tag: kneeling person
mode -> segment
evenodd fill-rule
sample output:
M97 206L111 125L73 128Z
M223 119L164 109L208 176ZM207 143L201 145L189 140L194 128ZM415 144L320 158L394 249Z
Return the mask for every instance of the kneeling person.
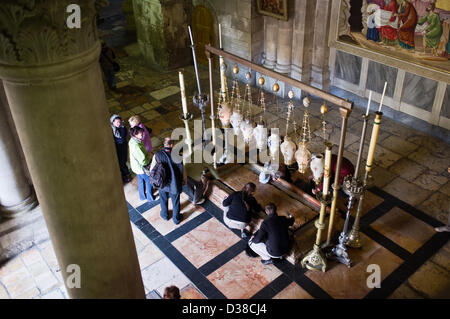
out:
M261 262L266 265L274 263L272 258L280 258L289 251L291 243L288 231L288 227L294 225L294 217L289 214L289 218L282 216L278 216L276 210L276 205L270 202L265 208L266 213L268 216L262 223L259 229L249 242L249 247L262 258Z
M229 228L241 230L241 237L246 238L250 233L249 224L251 220L251 212L257 212L263 209L257 202L253 195L256 190L256 185L253 183L247 183L240 192L234 192L227 197L223 202L224 213L223 218L224 222Z

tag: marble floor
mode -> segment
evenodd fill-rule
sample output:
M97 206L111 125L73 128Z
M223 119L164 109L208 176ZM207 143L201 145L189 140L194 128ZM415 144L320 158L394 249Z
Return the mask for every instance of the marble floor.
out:
M225 195L217 189L202 206L193 206L186 195L182 195L183 222L176 227L173 222L160 220L158 203L139 202L135 181L126 185L124 189L147 297L160 299L165 286L176 284L186 298L450 298L450 247L448 233L436 233L433 228L445 224L450 210L450 175L449 170L450 148L447 142L383 117L376 151L373 172L374 186L369 190L361 222L364 245L362 249L349 251L355 264L351 269L331 261L327 273L307 271L285 260L273 265L263 266L258 258L248 258L245 253L246 242L223 224L221 202ZM117 92L105 90L110 113L117 113L126 121L131 115L139 114L153 131L153 145L155 150L160 148L162 139L184 123L180 120L181 105L177 70L162 74L146 68L138 57L136 44L115 48L121 70L117 75ZM51 242L40 243L0 266L0 298L67 298ZM276 189L261 185L262 193L258 194L258 200L265 204L268 194L296 213L297 227L305 232L296 233L296 242L305 249L312 246L315 234L311 227L317 215L298 201ZM357 156L362 124L360 120L363 110L355 108L350 117L346 139L344 156L354 163ZM312 98L311 115L311 128L313 132L313 151L321 151L321 121L319 108L323 101ZM194 69L187 66L185 74L189 111L200 120L200 112L192 103L192 95L196 89ZM338 108L330 104L327 116L329 138L337 144L340 126ZM287 101L280 99L278 113L274 105L268 105L265 116L269 124L285 123ZM367 265L378 264L381 269L381 288L368 288L366 280L369 275ZM223 181L230 189L239 189L245 181L238 173L233 180ZM304 109L297 100L294 113L297 124L301 122ZM200 66L201 87L208 87L207 69ZM254 106L252 113L257 117L262 111ZM342 225L342 214L337 214L337 225ZM295 133L292 127L288 133L294 137ZM208 109L206 115L208 126L210 113ZM255 89L253 101L257 101L257 93Z

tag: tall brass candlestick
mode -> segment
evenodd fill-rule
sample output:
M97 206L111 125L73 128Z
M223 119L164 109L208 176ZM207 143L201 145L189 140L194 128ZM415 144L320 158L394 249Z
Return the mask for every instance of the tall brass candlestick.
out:
M360 237L359 230L360 218L363 206L364 198L365 191L367 187L367 183L372 166L373 162L375 149L378 136L382 116L382 112L376 112L375 115L374 125L373 127L368 156L365 168L365 174L363 182L364 190L362 194L359 199L357 210L354 223L350 232L348 236L348 240L346 245L355 248L360 248L362 245Z
M211 113L211 117L212 133L212 140L214 148L213 159L213 165L214 169L217 169L217 162L216 141L215 121L214 108L214 98L213 83L212 62L212 57L210 52L206 51L206 55L208 59L209 74L210 88L210 93Z
M320 247L322 232L325 227L324 221L326 208L329 202L329 188L330 178L331 156L331 152L332 144L327 142L326 141L325 159L323 181L323 193L318 192L317 197L321 204L319 219L315 223L317 230L316 240L313 249L302 259L301 264L302 266L314 271L321 271L325 272L327 267L326 259L323 254Z

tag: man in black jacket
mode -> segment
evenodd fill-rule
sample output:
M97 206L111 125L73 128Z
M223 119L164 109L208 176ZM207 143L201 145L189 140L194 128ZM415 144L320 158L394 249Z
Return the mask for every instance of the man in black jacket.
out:
M261 262L265 265L274 263L272 258L280 258L289 251L291 243L288 231L288 227L294 224L294 217L288 213L289 218L282 216L278 216L276 210L276 205L270 202L265 208L266 213L268 216L262 223L259 229L249 242L249 247L262 258Z
M153 169L157 162L164 163L166 164L169 181L163 188L159 189L160 203L161 207L160 216L165 220L169 220L168 211L168 199L171 197L173 209L173 221L176 225L180 223L182 219L182 215L180 213L180 195L182 191L182 187L186 182L186 178L182 163L177 163L173 161L171 154L172 149L174 145L174 141L169 136L164 139L163 149L156 153L152 160L150 171Z

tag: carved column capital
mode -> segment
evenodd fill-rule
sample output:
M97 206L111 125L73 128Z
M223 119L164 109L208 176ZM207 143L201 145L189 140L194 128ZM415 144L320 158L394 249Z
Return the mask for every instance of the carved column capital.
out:
M96 21L97 11L110 3L106 0L80 0L76 2L80 7L81 28L68 29L67 24L67 19L72 12L66 12L68 5L75 2L71 0L47 0L43 1L29 0L3 0L0 4L0 64L21 66L26 65L46 65L64 61L70 57L81 53L93 47L98 40Z

